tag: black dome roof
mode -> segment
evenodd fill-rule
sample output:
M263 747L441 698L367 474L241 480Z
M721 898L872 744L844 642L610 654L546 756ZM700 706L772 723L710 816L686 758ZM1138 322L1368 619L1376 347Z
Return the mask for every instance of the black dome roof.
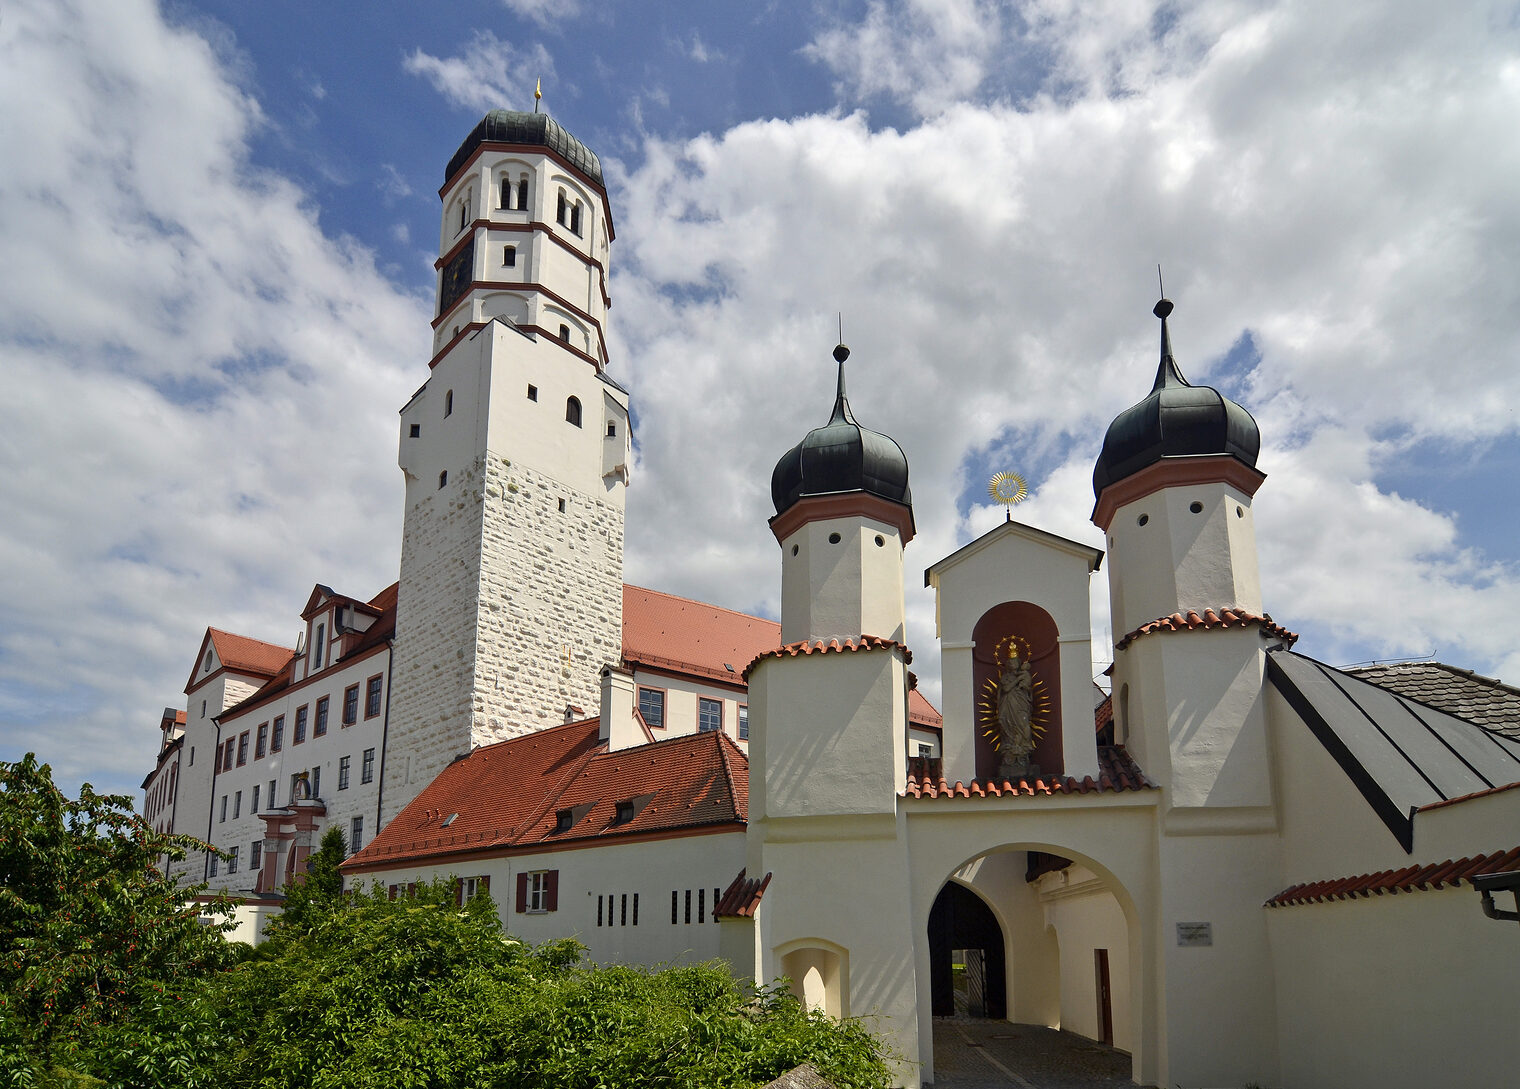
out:
M494 109L485 115L451 158L446 169L445 183L451 179L482 143L490 142L542 146L560 154L583 175L600 187L605 188L600 161L596 154L546 114Z
M804 439L780 458L773 472L771 486L773 503L778 517L803 498L861 491L911 508L907 460L900 446L892 438L857 424L846 397L843 365L850 352L841 344L833 353L840 366L836 399L830 420L824 426L810 431Z
M1161 299L1153 311L1162 322L1160 363L1151 394L1122 412L1110 423L1093 475L1094 496L1100 496L1105 488L1165 458L1207 455L1229 455L1254 468L1260 447L1259 427L1249 412L1211 387L1190 385L1180 372L1172 353L1167 319L1174 306L1168 299Z

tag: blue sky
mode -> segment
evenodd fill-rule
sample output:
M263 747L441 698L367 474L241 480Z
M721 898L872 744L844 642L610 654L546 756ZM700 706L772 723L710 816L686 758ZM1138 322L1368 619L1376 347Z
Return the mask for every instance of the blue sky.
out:
M614 216L612 370L636 399L638 458L627 516L629 580L746 609L774 612L780 572L765 522L770 466L830 405L835 314L844 312L856 415L899 440L910 457L919 536L908 553L910 636L927 689L936 691L932 603L913 574L1002 518L985 500L985 478L1003 468L1031 478L1025 520L1092 543L1090 469L1108 419L1145 393L1155 365L1155 264L1164 264L1181 368L1249 406L1263 428L1258 522L1265 601L1308 653L1334 663L1423 654L1517 680L1520 565L1513 482L1520 467L1520 287L1520 25L1514 4L1397 2L888 0L743 5L487 0L438 5L15 0L0 19L0 378L12 411L0 447L0 759L35 750L69 782L130 791L151 765L160 708L176 704L206 625L292 642L312 583L367 597L396 578L401 504L394 412L425 376L442 165L487 107L529 108L540 77L546 108L604 158ZM1107 638L1106 586L1094 581L1094 631Z

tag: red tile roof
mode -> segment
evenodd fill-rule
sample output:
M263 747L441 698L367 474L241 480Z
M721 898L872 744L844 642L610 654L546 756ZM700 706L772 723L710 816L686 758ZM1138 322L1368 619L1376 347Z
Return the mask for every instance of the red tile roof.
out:
M1097 706L1094 713L1095 721L1095 731L1100 732L1114 720L1112 695L1109 695Z
M292 648L279 646L257 639L208 627L208 633L217 659L223 667L238 672L270 677L278 672L293 654Z
M713 908L714 917L752 917L772 877L768 871L763 878L755 879L747 878L745 869L741 869L737 876L724 892Z
M1069 776L1012 781L976 780L968 784L958 781L952 785L942 778L934 782L909 774L903 796L918 798L954 798L1020 796L1132 791L1156 789L1156 785L1139 767L1122 746L1098 746L1099 775L1095 780L1091 775L1079 780Z
M543 730L475 750L446 767L370 844L343 865L346 871L363 872L425 857L480 852L536 853L628 837L742 828L747 816L748 764L743 751L722 732L697 733L613 752L598 737L598 719ZM569 809L574 822L567 831L556 831L558 812ZM619 822L619 804L632 802L632 814Z
M776 622L625 583L623 599L623 653L624 661L743 686L740 670L758 654L780 644L780 625Z
M760 661L769 658L793 657L821 653L900 648L904 653L905 662L912 663L911 651L901 642L868 635L863 635L857 638L823 640L803 640L766 650L748 663L743 672L746 679Z
M1520 866L1520 846L1509 850L1425 865L1294 885L1270 898L1264 906L1277 907L1348 899L1460 885L1463 880L1480 874L1510 871Z
M1201 614L1194 610L1164 616L1136 628L1115 642L1115 651L1122 650L1139 637L1159 631L1195 630L1260 625L1266 634L1282 639L1290 646L1299 639L1297 635L1274 622L1269 614L1256 614L1231 608L1219 610L1207 609Z

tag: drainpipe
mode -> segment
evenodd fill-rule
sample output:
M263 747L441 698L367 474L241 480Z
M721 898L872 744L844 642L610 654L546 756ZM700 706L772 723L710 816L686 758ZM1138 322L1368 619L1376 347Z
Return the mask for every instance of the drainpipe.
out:
M1520 910L1508 911L1499 909L1493 899L1494 892L1509 892L1515 896L1518 908L1520 908L1520 871L1512 871L1474 876L1469 879L1481 897L1483 913L1490 919L1509 921L1520 921Z
M385 708L382 725L382 740L380 751L379 783L377 789L377 803L376 818L371 843L382 829L384 769L388 745L388 728L391 705L391 687L393 671L393 659L394 635L388 640L387 653Z
M216 730L216 743L213 750L213 773L210 798L208 805L207 828L205 841L210 847L212 839L212 832L215 809L215 785L220 773L221 759L220 715L211 717ZM203 861L203 882L209 882L209 866L211 855L207 852Z

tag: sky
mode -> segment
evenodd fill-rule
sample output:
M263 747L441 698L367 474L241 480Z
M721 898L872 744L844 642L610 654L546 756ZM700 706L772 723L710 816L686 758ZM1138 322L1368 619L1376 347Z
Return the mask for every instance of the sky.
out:
M863 424L896 437L909 457L918 535L907 551L908 640L927 694L939 696L932 603L921 570L1003 519L985 491L993 471L1021 472L1031 485L1020 520L1100 547L1089 476L1109 420L1148 391L1157 359L1156 266L1163 266L1180 369L1248 407L1263 432L1256 516L1265 607L1302 638L1296 649L1334 665L1423 655L1520 682L1520 527L1514 482L1520 467L1520 9L1513 3L1065 0L826 0L738 4L499 0L351 5L217 0L9 0L0 6L0 486L0 760L35 750L65 785L132 793L154 762L161 708L184 705L183 689L207 625L292 645L313 583L367 598L397 578L402 506L396 411L427 375L439 190L446 160L489 107L530 109L537 79L548 111L603 158L613 216L609 371L634 396L636 459L627 505L628 581L772 616L779 605L780 554L767 528L769 475L778 456L830 413L838 316L843 315L852 406ZM1092 582L1096 672L1111 645L1104 571Z

